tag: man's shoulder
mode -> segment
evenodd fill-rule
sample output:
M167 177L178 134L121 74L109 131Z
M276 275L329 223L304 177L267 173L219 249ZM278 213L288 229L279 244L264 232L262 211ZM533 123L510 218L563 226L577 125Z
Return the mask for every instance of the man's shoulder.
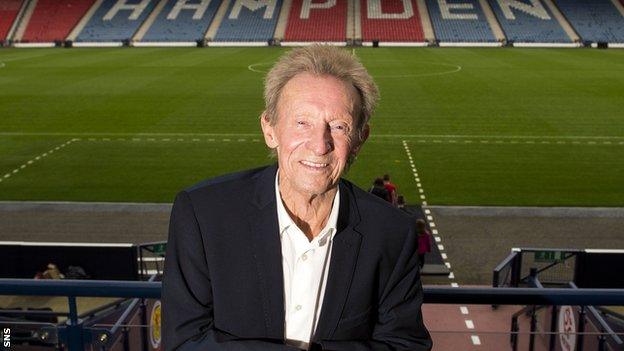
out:
M356 200L362 223L365 227L369 225L389 227L401 227L406 228L415 221L410 215L400 210L387 201L377 196L366 191L347 181L345 181L349 186Z
M191 198L199 198L204 197L209 194L212 199L221 194L226 198L220 198L221 201L228 199L230 199L238 193L249 193L249 188L253 183L255 179L265 171L272 166L266 166L227 174L203 180L183 190L184 192L188 193Z

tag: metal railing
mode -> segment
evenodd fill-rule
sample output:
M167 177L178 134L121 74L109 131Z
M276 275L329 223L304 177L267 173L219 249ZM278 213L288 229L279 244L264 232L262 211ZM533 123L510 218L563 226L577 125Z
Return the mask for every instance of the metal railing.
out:
M104 346L112 338L114 330L103 328L85 328L79 317L76 306L76 297L102 297L147 298L160 299L162 284L159 282L131 281L41 280L17 279L0 279L0 295L53 296L67 296L69 306L68 321L63 325L58 327L58 338L71 351L84 349L86 343L94 344L100 347ZM573 305L586 306L590 305L613 306L624 305L624 289L573 289L551 288L536 289L532 288L476 288L436 287L426 286L424 290L424 303L453 304L544 305Z

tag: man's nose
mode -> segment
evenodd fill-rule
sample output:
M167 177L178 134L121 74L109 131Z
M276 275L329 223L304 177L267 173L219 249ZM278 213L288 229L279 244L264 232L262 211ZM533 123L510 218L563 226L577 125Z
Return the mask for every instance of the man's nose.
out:
M333 147L333 141L331 135L331 129L329 125L319 126L313 130L307 144L308 149L314 152L315 155L324 155L331 151Z

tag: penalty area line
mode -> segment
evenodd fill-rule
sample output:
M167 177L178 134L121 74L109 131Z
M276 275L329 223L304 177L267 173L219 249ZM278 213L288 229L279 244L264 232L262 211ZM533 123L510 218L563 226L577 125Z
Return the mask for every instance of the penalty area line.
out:
M34 157L21 165L0 177L0 183L6 181L17 174L21 171L35 163L52 154L56 152L60 151L72 143L80 141L82 139L74 138L58 145L47 151Z

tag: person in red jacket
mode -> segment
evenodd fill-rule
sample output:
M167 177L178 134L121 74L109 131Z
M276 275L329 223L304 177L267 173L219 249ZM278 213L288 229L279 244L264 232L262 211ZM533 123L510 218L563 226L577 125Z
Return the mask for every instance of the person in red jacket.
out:
M418 233L418 253L420 269L424 266L425 256L426 253L431 252L431 235L427 228L424 219L417 219L416 221Z
M385 189L388 191L389 195L389 201L395 206L397 206L397 200L398 198L397 189L396 185L391 182L389 174L385 174L383 177L383 181Z

